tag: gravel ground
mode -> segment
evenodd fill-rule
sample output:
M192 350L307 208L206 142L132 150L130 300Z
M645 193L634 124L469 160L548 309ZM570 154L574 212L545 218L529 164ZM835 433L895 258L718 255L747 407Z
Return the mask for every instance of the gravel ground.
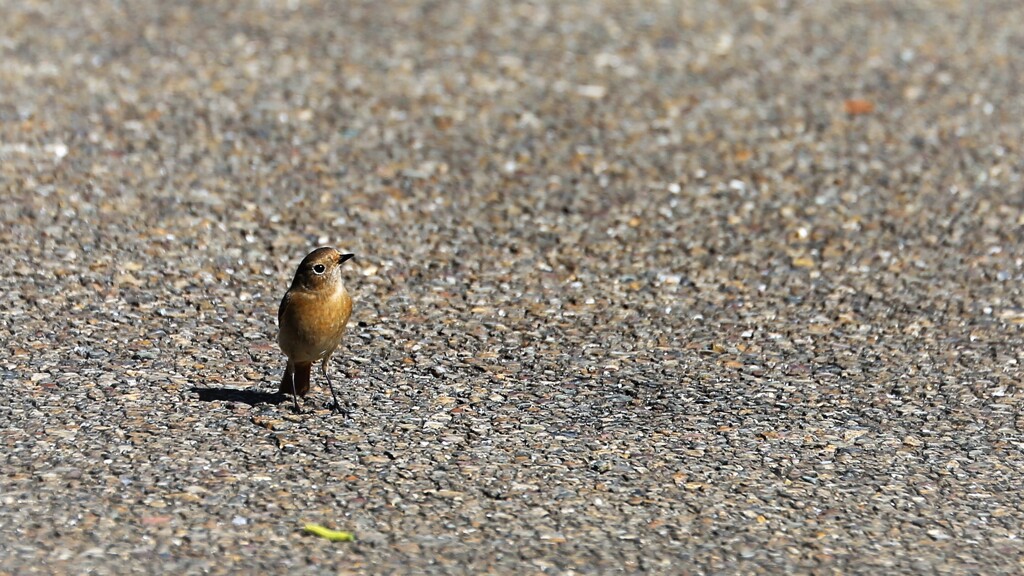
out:
M1024 256L1024 4L1017 2L487 2L277 2L60 2L9 0L0 19L0 347L0 464L0 573L612 573L1019 574L1024 568L1024 422L1021 380ZM300 416L273 394L285 364L276 344L276 307L301 256L321 243L358 253L346 278L357 302L350 331L332 366L350 414L335 415L319 379ZM356 543L334 543L301 533L305 521L354 532Z

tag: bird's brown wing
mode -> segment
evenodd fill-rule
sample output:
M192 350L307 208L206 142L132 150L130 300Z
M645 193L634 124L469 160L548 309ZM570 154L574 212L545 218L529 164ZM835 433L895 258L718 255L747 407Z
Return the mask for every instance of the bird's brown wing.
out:
M278 321L280 327L282 320L283 316L289 305L291 298L291 292L289 291L285 293L285 294L280 303L278 313Z

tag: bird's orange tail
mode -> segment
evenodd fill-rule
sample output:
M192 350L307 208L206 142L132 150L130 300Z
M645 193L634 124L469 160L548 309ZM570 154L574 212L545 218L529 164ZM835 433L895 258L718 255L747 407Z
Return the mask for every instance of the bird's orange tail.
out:
M289 394L293 393L293 387L292 378L294 369L294 392L300 397L304 397L308 392L310 388L311 370L312 363L308 362L294 364L294 367L289 363L284 374L284 377L280 386L279 392Z

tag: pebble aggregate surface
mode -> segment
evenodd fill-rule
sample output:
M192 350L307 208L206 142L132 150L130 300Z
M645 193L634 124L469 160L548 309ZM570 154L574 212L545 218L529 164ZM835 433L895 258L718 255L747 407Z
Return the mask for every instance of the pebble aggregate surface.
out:
M0 574L238 573L705 574L1008 574L1024 572L1022 329L1024 325L1024 3L1014 1L532 1L3 1L0 33ZM301 257L325 243L357 254L345 273L356 310L331 371L348 414L335 414L319 377L301 415L274 393L285 363L276 345L276 308ZM307 521L355 534L355 542L331 542L302 532Z

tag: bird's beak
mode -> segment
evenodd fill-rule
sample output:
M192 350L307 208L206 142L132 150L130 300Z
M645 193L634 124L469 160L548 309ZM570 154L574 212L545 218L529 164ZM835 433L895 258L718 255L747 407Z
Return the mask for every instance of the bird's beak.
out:
M355 257L355 254L349 253L347 254L341 254L339 258L339 264L343 263Z

